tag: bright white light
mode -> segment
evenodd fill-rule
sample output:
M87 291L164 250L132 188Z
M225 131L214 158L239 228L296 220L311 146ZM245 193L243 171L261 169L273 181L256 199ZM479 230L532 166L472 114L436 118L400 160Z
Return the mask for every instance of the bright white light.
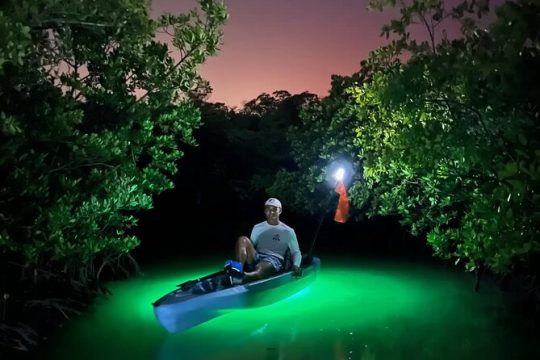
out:
M334 177L336 181L342 181L344 177L345 173L345 171L341 166L340 169L339 167L335 173L334 172Z

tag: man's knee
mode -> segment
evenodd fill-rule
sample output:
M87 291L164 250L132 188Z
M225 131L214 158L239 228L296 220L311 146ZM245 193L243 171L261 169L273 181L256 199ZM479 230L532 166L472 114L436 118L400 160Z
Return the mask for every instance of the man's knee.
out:
M239 250L244 251L247 253L250 253L251 242L248 237L244 236L241 236L237 239L235 247L236 248L238 252Z
M250 243L250 239L246 236L240 236L237 240L237 244L241 245L246 246Z

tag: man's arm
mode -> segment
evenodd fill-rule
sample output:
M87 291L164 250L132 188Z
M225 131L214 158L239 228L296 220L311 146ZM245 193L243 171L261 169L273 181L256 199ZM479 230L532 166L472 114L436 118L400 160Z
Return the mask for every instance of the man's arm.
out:
M290 235L290 241L289 246L291 253L293 264L292 270L294 276L301 276L302 274L302 270L300 267L302 258L297 238L294 230L292 229L291 228Z

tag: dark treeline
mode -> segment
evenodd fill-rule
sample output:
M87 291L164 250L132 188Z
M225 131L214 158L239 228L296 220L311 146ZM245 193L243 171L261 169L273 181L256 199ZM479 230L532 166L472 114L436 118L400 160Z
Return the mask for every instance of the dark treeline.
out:
M142 241L140 252L141 256L146 256L150 253L163 253L161 246L178 249L177 256L191 253L222 252L229 247L227 255L231 252L236 237L249 232L256 221L261 221L262 211L261 205L268 196L267 189L273 183L275 174L281 169L293 170L295 166L286 137L287 130L291 125L299 123L299 111L302 104L316 97L311 94L292 95L283 91L270 94L263 94L246 104L243 109L235 111L221 104L198 102L201 113L201 127L194 131L197 146L186 146L182 149L185 154L178 164L180 171L174 176L175 187L157 197L154 211L141 214L140 229Z
M387 217L369 221L365 218L357 217L346 224L339 224L332 221L338 196L333 196L333 187L321 183L322 192L312 194L313 202L326 202L325 206L312 212L302 208L288 198L284 192L273 188L277 176L282 172L297 172L298 167L292 155L290 132L301 125L301 110L322 102L316 95L308 93L292 95L286 91L277 91L271 94L263 93L240 109L230 109L223 104L200 101L201 127L193 132L198 145L183 148L184 156L179 162L179 171L174 178L175 187L157 196L154 201L154 209L140 213L140 221L137 230L142 243L135 251L138 260L142 261L165 257L184 257L212 254L225 258L231 256L236 238L240 235L249 235L253 225L264 219L262 203L271 195L284 200L285 211L281 219L294 227L297 232L302 250L307 252L316 239L315 251L326 251L412 255L425 256L429 248L411 237L405 228L400 227L396 217ZM343 89L342 84L350 79L334 76L336 98ZM299 181L293 184L303 193L310 184ZM323 225L317 230L321 220Z

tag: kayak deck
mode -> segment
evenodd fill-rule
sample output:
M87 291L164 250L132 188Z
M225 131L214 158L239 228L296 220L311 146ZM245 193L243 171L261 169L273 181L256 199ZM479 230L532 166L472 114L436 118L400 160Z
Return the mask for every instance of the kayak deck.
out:
M218 274L214 277L205 280L213 283L214 288L207 292L202 292L200 281L187 289L179 288L167 294L154 302L154 314L162 326L169 332L178 332L207 321L222 314L231 309L255 307L268 305L288 297L302 290L313 281L320 266L320 258L313 258L311 263L302 266L303 272L302 277L294 277L291 271L280 273L271 277L256 281L231 287L227 287Z

